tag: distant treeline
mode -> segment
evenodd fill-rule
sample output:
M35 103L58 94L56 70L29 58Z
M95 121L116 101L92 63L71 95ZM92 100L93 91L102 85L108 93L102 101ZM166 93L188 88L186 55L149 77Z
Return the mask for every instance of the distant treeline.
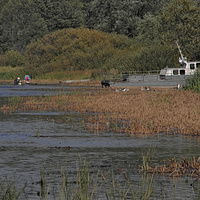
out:
M142 0L138 1L132 0L67 0L0 0L0 66L23 66L26 73L30 72L35 76L51 72L83 70L106 71L114 70L119 71L131 71L135 70L144 71L162 68L166 66L170 67L174 67L178 65L178 61L179 53L176 46L176 40L180 44L183 54L191 60L200 60L200 0Z

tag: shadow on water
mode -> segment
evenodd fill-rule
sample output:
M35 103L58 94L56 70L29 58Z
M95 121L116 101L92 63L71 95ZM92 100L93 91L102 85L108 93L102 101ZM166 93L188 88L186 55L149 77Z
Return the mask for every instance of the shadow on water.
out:
M44 170L53 191L54 181L62 176L58 173L62 165L68 173L69 178L72 183L76 181L77 164L79 163L80 159L87 160L90 164L91 173L98 173L99 169L107 177L109 172L113 172L116 176L127 175L136 189L139 184L142 176L138 171L138 167L142 161L142 152L146 151L151 148L155 147L154 161L158 163L164 159L175 157L180 158L181 156L186 157L199 156L200 148L198 138L193 137L173 136L161 135L157 136L135 137L131 138L125 134L103 133L92 133L85 131L83 121L87 116L77 113L41 113L21 113L10 115L1 115L0 126L0 177L18 177L18 186L28 183L27 192L28 199L39 199L38 192L40 189L40 171ZM154 190L156 191L153 195L152 199L171 199L175 192L182 199L198 199L195 191L198 191L199 185L197 180L196 182L189 177L180 178L176 181L160 175L154 175ZM120 182L124 182L123 177ZM102 196L101 199L107 199Z

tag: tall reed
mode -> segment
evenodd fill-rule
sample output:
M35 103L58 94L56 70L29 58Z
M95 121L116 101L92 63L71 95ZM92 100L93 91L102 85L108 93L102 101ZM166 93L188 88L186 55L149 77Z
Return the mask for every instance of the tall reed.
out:
M113 166L104 170L97 170L92 167L87 161L82 161L80 160L75 173L70 173L66 170L66 166L62 166L59 170L53 168L51 172L44 169L42 169L39 183L40 189L38 193L39 199L44 200L56 199L61 200L84 200L107 199L124 200L128 199L137 200L160 199L160 195L164 195L164 199L169 199L173 198L176 199L183 196L184 188L184 184L180 191L180 182L177 181L177 179L173 179L174 182L172 183L173 187L169 187L169 182L167 185L163 185L162 191L157 190L158 185L156 182L155 172L150 175L150 177L148 173L143 173L139 179L134 180L134 176L131 176L131 173L125 170L121 169L120 171ZM17 187L17 180L11 181L7 179L1 179L0 186L0 199L5 200L29 199L29 198L25 190L29 184L27 183L23 185L25 186L21 188ZM195 188L196 197L199 197L199 183L197 179L190 185ZM151 155L152 150L148 150L147 154Z

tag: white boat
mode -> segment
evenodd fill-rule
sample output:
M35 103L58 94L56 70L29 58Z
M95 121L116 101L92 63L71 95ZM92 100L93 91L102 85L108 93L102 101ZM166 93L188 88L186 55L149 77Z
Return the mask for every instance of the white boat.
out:
M197 69L200 68L200 61L190 61L188 62L186 57L184 57L180 49L180 47L177 42L178 49L181 56L179 59L179 64L180 62L181 66L180 68L169 68L167 67L161 70L160 73L160 79L166 79L173 78L173 76L180 76L189 77L194 74Z

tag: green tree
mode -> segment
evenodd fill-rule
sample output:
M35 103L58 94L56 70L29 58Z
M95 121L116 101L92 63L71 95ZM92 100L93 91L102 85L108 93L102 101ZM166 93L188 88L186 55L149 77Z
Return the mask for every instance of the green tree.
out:
M42 17L47 25L48 29L49 32L53 32L53 31L65 28L74 28L79 27L84 25L84 16L82 12L82 7L83 7L82 3L78 0L72 0L74 1L68 0L33 0L34 4L35 2L35 7L38 7L37 11Z
M148 0L134 1L126 0L122 1L114 0L87 0L85 3L85 0L82 0L84 7L85 19L86 23L86 27L91 28L97 29L109 33L113 32L119 34L123 34L130 37L134 37L138 35L137 29L137 25L139 20L144 18L144 16L148 13L156 15L160 14L160 13L164 6L166 1L162 0Z
M187 0L174 0L171 4L167 5L163 3L164 12L156 16L150 13L145 14L143 18L139 20L137 28L138 34L137 40L140 41L143 50L141 51L139 56L136 61L142 66L146 69L160 69L166 66L171 67L179 67L178 57L180 56L177 48L176 41L178 40L184 55L193 60L199 60L200 42L198 36L200 32L200 20L199 9L194 2ZM148 63L149 67L145 65Z
M24 50L26 46L32 39L37 38L43 35L47 32L47 28L44 21L41 17L35 10L33 4L31 0L10 0L4 7L1 12L0 19L0 51L4 52L8 49L12 49L20 51Z
M119 34L124 34L130 37L132 37L136 35L136 25L138 17L136 14L137 13L136 8L137 10L137 3L136 3L132 1L124 0L126 1L110 0L94 0L86 4L83 5L87 5L89 9L85 9L86 14L85 15L86 26L89 28L92 28L100 30L106 32L111 33L111 32Z
M1 0L0 3L0 13L1 11L6 4L7 4L9 0Z
M160 21L162 29L160 29L160 33L162 38L162 42L167 44L173 47L178 52L176 47L176 43L177 39L182 49L183 54L189 58L189 59L196 60L200 60L200 36L199 38L200 30L200 10L195 2L190 0L175 0L169 7L169 8L165 10L161 16Z
M125 55L126 50L131 46L132 40L127 37L114 34L107 34L99 31L86 29L87 28L78 28L74 29L65 29L46 35L42 38L29 44L26 50L26 55L28 63L29 68L34 74L35 77L38 74L44 74L49 72L62 71L69 71L95 69L104 69L104 71L109 70L113 65L117 70L118 66L117 60L112 58L116 55ZM116 63L111 65L107 65L111 60Z
M154 42L157 43L160 38L160 31L161 25L159 21L159 17L154 15L150 13L147 13L142 19L138 20L137 29L138 34L138 38L141 42L154 43Z

